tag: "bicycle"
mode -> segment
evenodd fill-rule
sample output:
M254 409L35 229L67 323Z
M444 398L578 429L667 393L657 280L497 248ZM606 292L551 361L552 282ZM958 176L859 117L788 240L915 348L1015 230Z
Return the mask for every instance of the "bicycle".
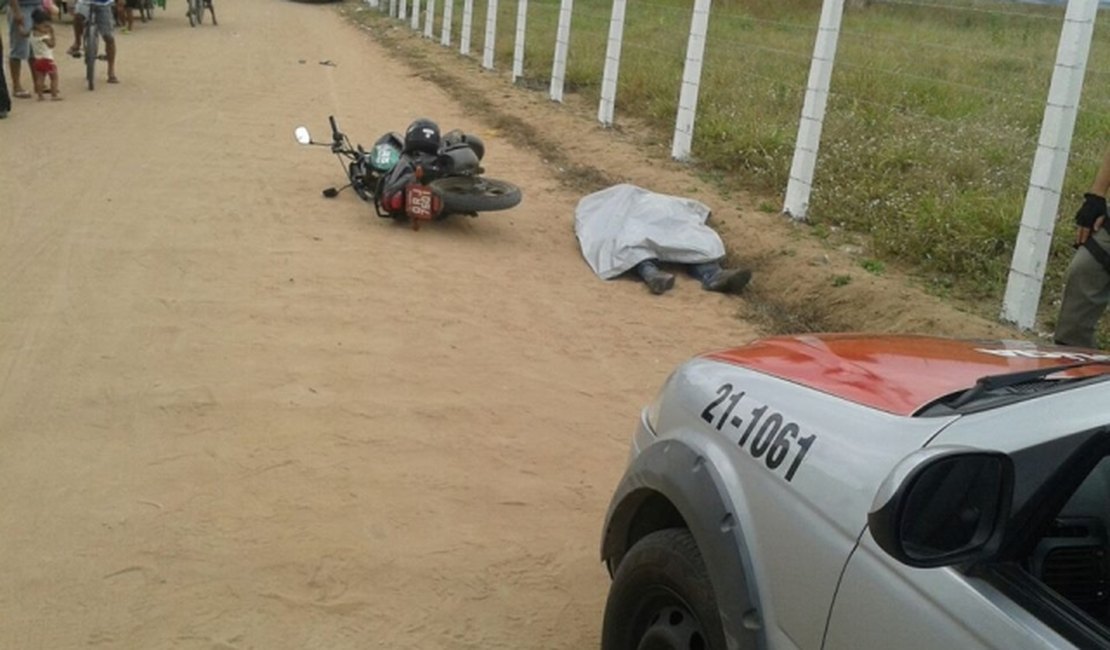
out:
M95 80L95 69L98 56L98 48L100 39L99 30L94 12L95 7L89 6L89 16L85 19L84 44L84 50L86 69L86 76L88 88L90 91L94 90Z

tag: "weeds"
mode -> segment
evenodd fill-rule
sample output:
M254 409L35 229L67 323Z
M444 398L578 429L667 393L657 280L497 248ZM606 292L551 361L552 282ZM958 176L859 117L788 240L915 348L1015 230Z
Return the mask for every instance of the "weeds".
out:
M963 0L977 11L960 11L958 0L944 6L879 2L845 13L808 217L815 235L823 239L837 231L864 236L867 271L880 274L887 266L914 273L934 292L997 314L1013 253L1062 23L1064 8L1003 3ZM785 192L822 0L717 0L712 9L693 146L695 164L705 177L718 177L725 190L741 189L778 197ZM628 4L615 117L634 117L667 141L674 124L692 5L688 0L657 0ZM1110 132L1110 85L1095 77L1086 86L1075 130L1060 211L1069 216L1095 171ZM610 0L575 1L565 89L596 101L599 90L611 7ZM550 79L559 8L558 0L530 0L522 84L545 89ZM1071 247L1072 225L1067 217L1059 220L1045 279L1042 320L1051 320ZM505 71L512 66L517 4L503 1L498 5L496 67ZM1090 76L1103 74L1110 57L1110 40L1096 32L1088 67ZM480 60L484 45L486 2L476 1L471 55ZM463 3L455 2L453 40L457 44ZM764 199L757 209L778 211L774 201ZM834 287L849 283L849 276L833 278Z

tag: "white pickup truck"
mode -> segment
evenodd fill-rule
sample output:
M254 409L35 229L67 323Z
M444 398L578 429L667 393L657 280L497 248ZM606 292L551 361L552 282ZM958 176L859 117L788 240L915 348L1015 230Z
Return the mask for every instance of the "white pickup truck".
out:
M927 337L842 335L807 335L764 339L742 347L702 355L679 366L643 413L633 439L628 468L614 495L604 527L600 553L613 578L604 615L602 650L661 649L947 650L1110 647L1110 357L1095 351L1010 341L964 341Z

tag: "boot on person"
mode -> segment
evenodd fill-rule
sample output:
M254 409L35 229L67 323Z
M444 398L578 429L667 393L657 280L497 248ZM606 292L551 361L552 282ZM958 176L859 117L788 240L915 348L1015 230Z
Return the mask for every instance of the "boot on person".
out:
M724 269L716 262L692 265L690 270L692 275L700 281L704 290L723 293L736 294L741 293L751 280L752 272L748 269Z
M648 286L651 292L656 295L662 294L673 288L675 281L675 275L662 270L653 260L646 260L637 265L636 269L640 277Z

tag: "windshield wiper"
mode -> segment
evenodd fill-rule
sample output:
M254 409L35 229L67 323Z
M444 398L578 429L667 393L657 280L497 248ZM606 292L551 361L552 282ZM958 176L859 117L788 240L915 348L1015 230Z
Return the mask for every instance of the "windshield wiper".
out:
M1110 364L1110 361L1102 360L1089 360L1080 362L1011 373L985 376L978 379L974 387L970 388L951 403L950 408L957 409L967 404L987 392L1043 379L1050 375L1071 369L1096 365L1103 365Z

